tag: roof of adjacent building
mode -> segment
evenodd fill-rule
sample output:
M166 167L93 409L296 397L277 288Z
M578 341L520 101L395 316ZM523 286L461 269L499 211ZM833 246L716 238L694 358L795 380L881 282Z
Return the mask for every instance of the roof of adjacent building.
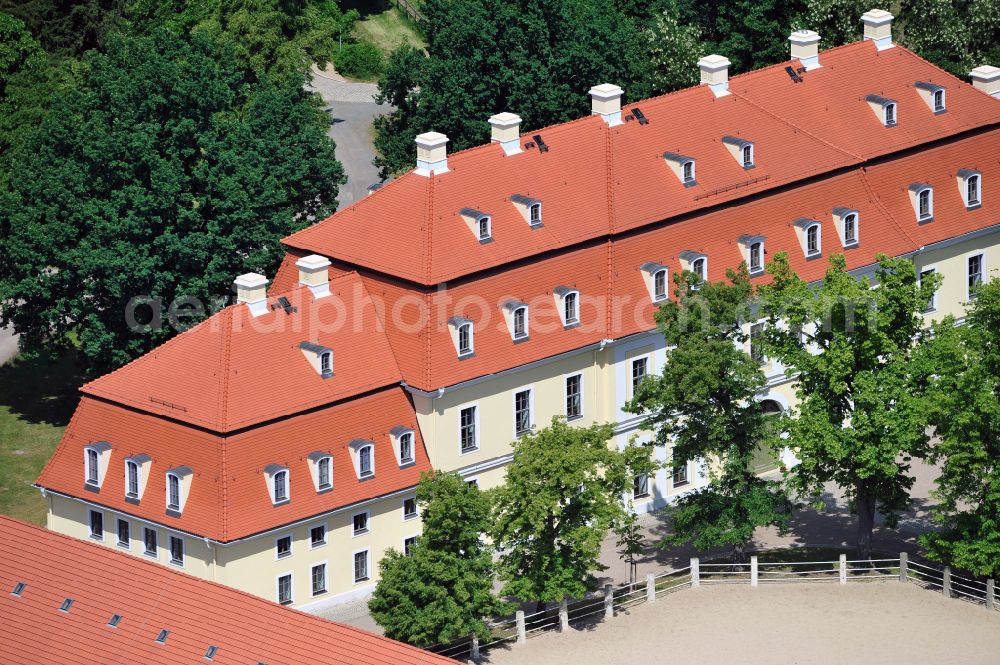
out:
M731 95L717 98L705 85L624 106L625 119L638 106L650 123L628 122L612 128L596 115L538 130L550 150L529 149L509 157L496 145L481 146L448 155L448 171L427 177L411 171L328 219L284 239L293 251L320 253L349 266L361 267L422 285L433 285L575 244L714 207L903 150L1000 122L997 101L899 46L879 52L872 42L859 42L820 53L821 67L803 74L801 84L790 80L784 63L731 78ZM686 188L664 163L664 150L695 158L698 184ZM460 215L464 207L492 215L493 242L481 244ZM948 89L948 112L935 114L919 96L917 82L931 82ZM872 93L898 100L896 126L886 128L864 99ZM747 171L734 159L721 139L728 135L754 143L755 167ZM519 195L541 200L543 224L533 229L511 202Z
M448 664L455 661L370 633L281 606L240 591L191 576L113 549L81 541L0 515L0 652L5 663L190 663L199 662L280 665L300 663L346 663L390 665ZM162 644L155 640L162 629L170 632ZM73 601L67 612L59 610L67 597ZM116 627L107 625L114 615L121 617ZM210 647L217 647L211 660L205 657ZM25 585L18 595L12 593L19 582Z

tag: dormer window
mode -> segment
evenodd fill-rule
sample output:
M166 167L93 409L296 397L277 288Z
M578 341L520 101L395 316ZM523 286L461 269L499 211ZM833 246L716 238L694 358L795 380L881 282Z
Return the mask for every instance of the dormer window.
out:
M559 311L564 327L576 326L580 322L579 313L579 292L564 286L560 286L553 291L557 307Z
M945 88L939 85L931 83L918 81L913 85L920 96L935 115L946 112L946 97Z
M183 511L189 491L193 473L191 469L186 467L178 467L168 470L166 474L166 496L167 512L178 515Z
M269 476L272 503L276 505L289 501L289 478L288 469L280 467L274 469L275 465L270 465L264 470Z
M317 492L324 492L332 488L332 457L329 452L321 451L315 451L306 456L314 486Z
M917 217L918 222L922 222L932 221L934 212L933 195L933 189L929 184L917 183L909 186L910 199Z
M868 95L865 99L873 111L885 127L894 127L897 123L897 104L895 100L888 99L877 95Z
M527 340L529 336L529 316L528 305L518 301L509 300L503 304L502 308L512 339L516 342Z
M755 154L753 142L737 137L731 136L723 136L722 142L741 167L745 169L752 169L755 165Z
M143 494L145 487L151 462L151 458L147 455L141 454L125 459L125 485L126 499L136 501L140 500Z
M90 444L84 447L84 459L85 483L88 487L100 489L103 484L111 454L111 445L107 442L100 441Z
M981 174L976 171L962 169L957 173L959 187L964 203L967 208L975 208L981 206Z
M333 350L327 347L307 341L303 341L299 345L300 350L316 372L324 379L334 376L333 357Z
M401 426L397 426L390 430L390 434L395 443L394 447L398 464L402 467L411 464L415 461L415 454L414 450L415 440L415 433L413 429Z
M796 228L802 248L806 258L814 258L820 256L822 251L822 245L821 228L820 224L817 220L809 219L798 219L794 225Z
M519 194L515 194L509 199L531 228L537 228L542 226L542 203L540 200Z
M859 215L856 210L845 208L835 208L833 211L833 218L839 234L843 247L847 248L852 247L857 245L859 241Z
M652 279L653 283L653 300L658 302L667 299L667 268L661 268L653 273Z
M375 473L374 462L374 444L371 440L355 439L349 445L351 451L356 473L359 479L362 480L374 477Z
M448 322L454 344L459 358L470 357L474 354L474 329L472 321L463 317L455 317L451 318Z
M690 187L696 185L696 181L695 160L690 157L670 152L665 152L662 156L667 164L682 184L686 187Z
M487 213L482 212L471 208L462 208L459 213L465 221L473 235L479 242L484 244L492 241L492 233L491 216Z
M751 236L747 235L739 237L738 242L743 249L744 257L748 270L751 275L758 275L764 272L765 238L762 236Z

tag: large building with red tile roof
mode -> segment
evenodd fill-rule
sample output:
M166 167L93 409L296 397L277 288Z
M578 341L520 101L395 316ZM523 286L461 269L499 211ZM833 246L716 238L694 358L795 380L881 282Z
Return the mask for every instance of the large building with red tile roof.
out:
M615 422L618 445L637 435L640 418L622 410L637 382L667 361L664 339L655 329L653 313L670 295L672 277L685 269L713 281L745 261L755 282L768 280L762 265L777 251L787 251L794 269L807 280L821 280L831 254L843 254L855 275L871 276L879 254L910 257L922 273L939 272L944 282L926 318L961 313L971 290L1000 264L1000 143L1000 68L978 67L971 86L891 42L888 13L865 14L865 40L819 53L816 33L793 33L791 61L729 79L725 57L701 59L702 86L622 105L623 90L610 84L594 86L592 116L521 135L517 116L506 112L491 117L492 143L448 155L446 137L432 132L417 137L416 168L344 210L285 239L288 254L265 297L263 276L240 276L238 303L137 361L84 387L84 399L58 451L37 482L50 498L49 527L142 554L146 531L156 532L155 556L169 564L175 538L182 538L186 570L307 609L370 593L384 548L401 548L420 531L411 496L420 471L433 467L455 471L486 488L501 483L515 438L558 417L580 424ZM641 511L658 507L706 481L695 462L636 481L634 500ZM768 360L767 409L789 407L793 395L783 367ZM130 497L129 473L141 478L150 493ZM320 459L332 469L332 488L317 483ZM316 528L332 537L313 546Z
M368 632L279 606L246 593L99 546L86 543L0 515L0 660L7 664L154 663L205 663L275 665L353 663L360 665L444 665L456 662Z

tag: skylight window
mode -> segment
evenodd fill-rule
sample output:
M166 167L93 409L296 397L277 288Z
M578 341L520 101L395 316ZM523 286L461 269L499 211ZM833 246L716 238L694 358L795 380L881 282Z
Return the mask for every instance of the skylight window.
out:
M155 642L161 644L165 643L170 633L167 629L162 629L158 634L156 638L155 637Z
M62 603L59 609L61 612L68 613L74 602L74 599L70 598L66 598Z
M18 581L14 586L11 592L12 595L19 597L23 594L23 592L26 587L26 583Z
M218 647L214 645L210 645L205 652L204 657L207 660L212 660L218 651Z
M118 614L113 614L109 620L107 624L109 627L116 628L122 620L122 615Z

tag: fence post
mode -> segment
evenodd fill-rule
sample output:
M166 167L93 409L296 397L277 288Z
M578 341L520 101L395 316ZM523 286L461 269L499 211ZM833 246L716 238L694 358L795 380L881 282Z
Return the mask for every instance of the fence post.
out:
M752 587L758 586L759 577L758 558L755 554L754 556L751 556L750 563L751 568L750 571L750 583Z
M840 584L845 585L847 582L847 565L846 554L840 554L839 559L839 572Z
M480 654L479 639L477 634L473 634L471 644L471 657L473 661L477 663L480 662Z
M690 571L691 587L696 588L700 586L700 581L699 560L696 556L690 559Z
M943 571L942 588L942 592L944 596L949 598L952 597L951 588L951 570L949 566L946 566Z
M605 618L614 618L613 593L613 589L611 584L604 584L604 600Z
M656 601L655 586L655 578L654 573L650 572L651 573L647 573L646 580L646 598L648 602L653 603Z
M526 634L525 615L523 610L518 610L515 616L516 620L517 640L517 644L524 644L526 641Z
M899 581L904 583L908 581L908 554L905 552L901 552L899 558Z
M568 606L567 598L562 598L564 599L560 602L559 611L560 632L565 631L569 629Z
M991 610L995 608L995 582L992 578L987 580L986 585L986 600L985 598L986 608Z

